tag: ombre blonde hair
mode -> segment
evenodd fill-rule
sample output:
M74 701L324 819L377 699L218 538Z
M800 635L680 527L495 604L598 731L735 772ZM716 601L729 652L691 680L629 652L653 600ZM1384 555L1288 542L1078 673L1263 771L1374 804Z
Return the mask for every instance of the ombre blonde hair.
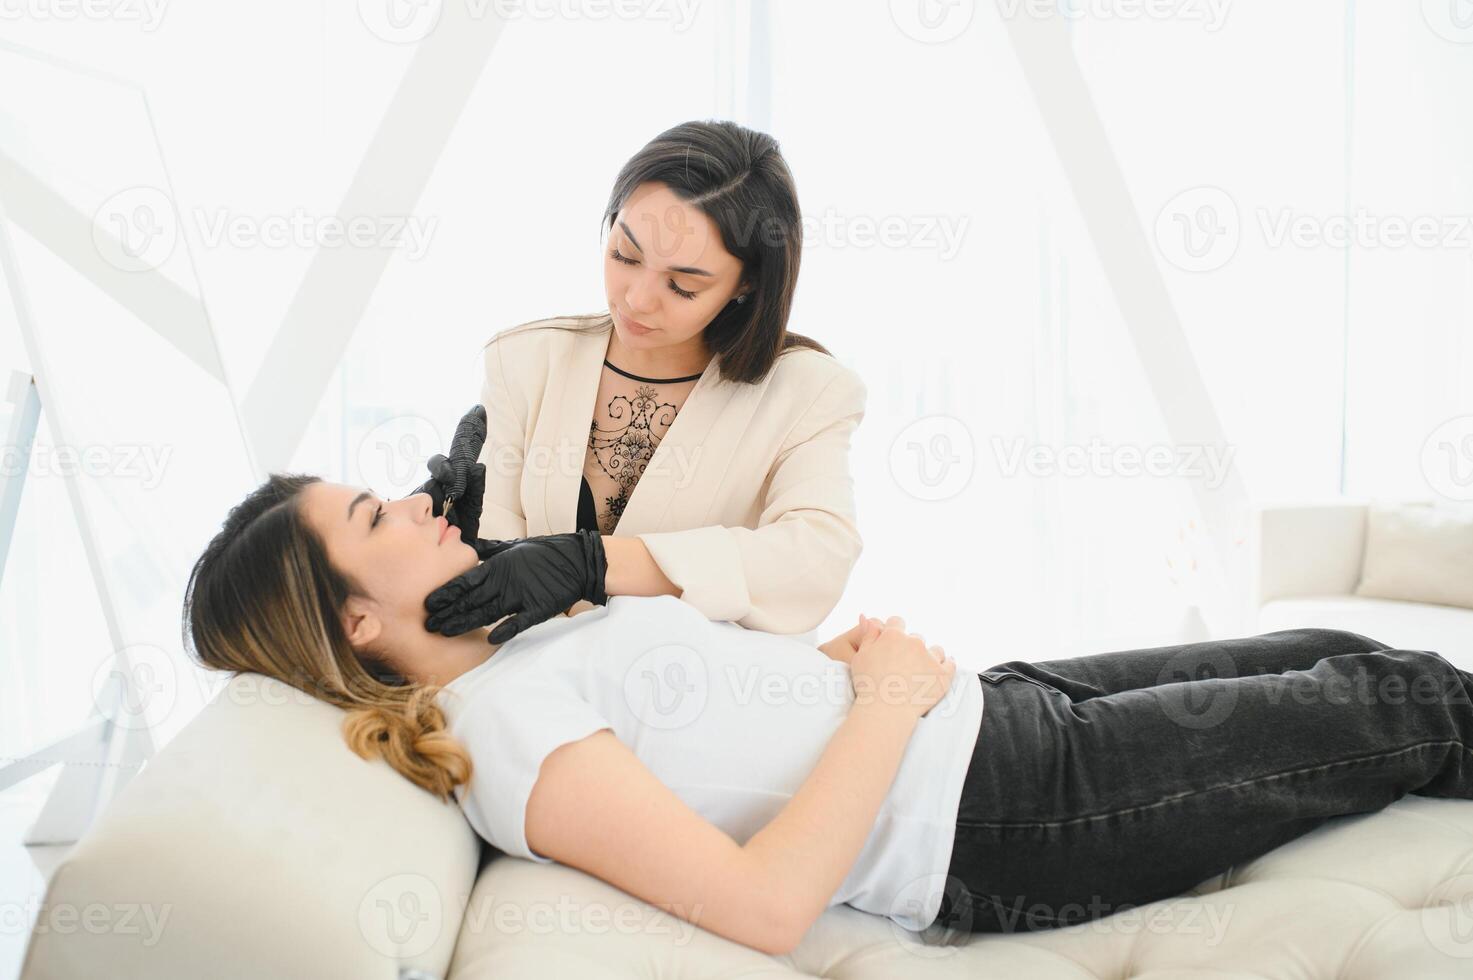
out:
M329 563L324 542L303 517L301 490L320 480L316 476L275 473L229 512L222 527L194 565L185 591L184 644L206 668L267 675L348 712L341 730L350 749L364 759L381 758L410 781L446 801L472 774L469 752L446 731L446 717L433 699L442 686L411 683L379 663L362 659L349 644L340 616L348 596L365 594L355 581Z

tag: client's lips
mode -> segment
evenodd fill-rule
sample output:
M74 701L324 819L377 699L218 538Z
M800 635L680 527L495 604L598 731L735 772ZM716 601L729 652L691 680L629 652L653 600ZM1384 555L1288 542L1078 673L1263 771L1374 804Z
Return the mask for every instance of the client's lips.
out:
M439 538L439 543L443 543L449 534L455 530L454 526L449 523L447 519L442 516L436 519L441 523L441 528Z

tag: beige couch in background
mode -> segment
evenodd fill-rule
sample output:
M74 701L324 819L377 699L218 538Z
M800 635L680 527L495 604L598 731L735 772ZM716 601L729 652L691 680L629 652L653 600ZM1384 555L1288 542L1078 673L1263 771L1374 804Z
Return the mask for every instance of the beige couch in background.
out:
M1250 592L1257 618L1255 633L1298 627L1320 627L1350 630L1399 648L1433 650L1463 670L1473 671L1473 609L1443 604L1357 595L1365 562L1371 509L1388 505L1367 500L1346 499L1261 505L1254 509L1251 529L1253 579ZM1473 596L1473 554L1462 564L1445 554L1428 557L1428 586ZM1382 526L1381 554L1372 556L1373 565L1395 558L1387 553L1393 528ZM1456 590L1446 588L1445 576L1460 574L1466 577ZM1397 592L1417 593L1417 582L1401 582ZM1384 573L1373 576L1379 586L1389 585L1393 576ZM1429 502L1413 501L1406 505L1414 511L1434 506ZM1439 512L1466 515L1466 508L1435 508Z

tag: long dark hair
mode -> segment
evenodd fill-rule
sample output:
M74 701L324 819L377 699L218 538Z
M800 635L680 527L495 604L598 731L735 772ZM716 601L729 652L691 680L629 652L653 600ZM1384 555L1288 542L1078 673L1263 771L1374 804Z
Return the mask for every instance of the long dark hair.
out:
M708 216L718 230L724 248L743 264L743 281L751 286L744 302L729 301L706 326L702 339L714 357L720 379L746 383L762 381L784 351L802 347L832 354L817 340L786 330L800 269L803 231L794 181L775 138L730 121L689 121L669 129L652 139L622 167L615 181L600 226L600 236L611 230L619 212L636 188L647 182L664 182L680 199ZM596 332L613 327L609 312L559 317L538 323L581 332Z

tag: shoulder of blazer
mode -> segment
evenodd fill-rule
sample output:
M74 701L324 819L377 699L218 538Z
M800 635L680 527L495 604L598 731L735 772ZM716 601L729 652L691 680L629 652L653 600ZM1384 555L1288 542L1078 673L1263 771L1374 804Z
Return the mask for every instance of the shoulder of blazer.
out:
M867 397L867 389L861 376L831 355L807 347L795 347L781 353L774 364L768 391L790 392L805 404L811 404L831 388L844 389L862 401Z
M586 335L573 328L585 327L601 319L600 314L581 316L560 316L531 321L498 331L484 346L483 352L489 353L494 345L499 359L505 365L515 362L518 376L525 376L531 366L539 364L546 373L558 359L565 356L576 342Z
M562 316L545 318L516 325L496 332L488 341L486 346L511 338L526 338L529 343L540 343L553 345L570 342L579 335L574 328L588 326L606 317L594 314L582 316Z

